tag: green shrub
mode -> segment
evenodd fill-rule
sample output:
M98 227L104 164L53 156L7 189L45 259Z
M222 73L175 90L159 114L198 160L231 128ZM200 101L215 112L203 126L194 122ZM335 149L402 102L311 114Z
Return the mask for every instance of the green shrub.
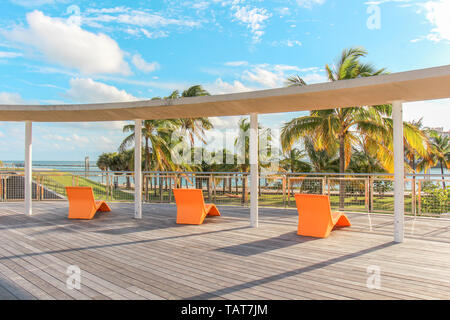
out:
M424 195L422 197L422 211L428 213L436 213L440 214L450 212L449 198L450 192L450 187L443 189L442 187L435 184L428 184L423 190Z

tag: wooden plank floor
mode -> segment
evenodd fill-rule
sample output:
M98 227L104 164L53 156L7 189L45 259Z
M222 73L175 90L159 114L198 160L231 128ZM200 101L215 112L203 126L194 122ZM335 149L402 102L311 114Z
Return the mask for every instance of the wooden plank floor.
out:
M112 213L100 213L93 221L69 221L66 217L68 210L66 202L34 203L34 217L23 216L23 203L0 203L0 299L286 299L450 299L450 220L407 218L405 229L407 240L402 244L393 244L393 223L391 215L373 215L348 213L353 227L334 231L327 240L296 236L297 213L293 210L260 209L260 229L249 228L249 209L235 207L220 207L222 217L207 218L203 226L180 226L175 224L176 208L172 205L143 205L143 220L133 220L134 204L112 204ZM78 266L81 271L81 290L69 290L66 285L68 266ZM372 265L381 269L380 289L368 289L366 283L369 276L366 269Z

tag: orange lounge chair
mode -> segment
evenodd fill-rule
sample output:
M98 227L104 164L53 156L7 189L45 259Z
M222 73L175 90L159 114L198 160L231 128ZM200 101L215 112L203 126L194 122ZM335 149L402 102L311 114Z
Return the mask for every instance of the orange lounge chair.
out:
M202 190L198 189L173 189L177 207L177 224L186 224L201 225L207 215L212 216L220 216L220 213L217 208L214 204L206 204L205 206Z
M351 223L345 214L338 212L331 212L329 197L326 195L296 194L295 198L299 216L298 231L298 235L322 238L328 237L331 231L335 226L344 227L351 226Z
M92 220L97 211L106 212L110 212L111 210L109 206L103 201L95 201L93 191L91 187L66 187L67 197L69 201L69 219L85 219Z

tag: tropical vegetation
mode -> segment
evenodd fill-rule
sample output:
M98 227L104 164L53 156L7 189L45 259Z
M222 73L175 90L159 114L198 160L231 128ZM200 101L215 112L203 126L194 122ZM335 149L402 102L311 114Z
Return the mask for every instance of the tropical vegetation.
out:
M295 118L283 124L281 138L282 153L278 160L281 172L294 172L366 173L384 173L393 172L392 105L380 105L378 106L359 106L310 111L309 115ZM236 138L235 149L243 148L246 152L245 159L241 159L230 150L208 151L205 140L206 132L214 128L209 118L144 120L142 127L143 169L147 171L202 171L249 172L248 147L248 136L243 135ZM450 167L450 149L449 138L423 127L421 120L413 122L404 122L405 163L407 171L417 173L438 166L443 174L445 169ZM344 50L334 64L324 66L329 81L335 81L374 76L387 73L385 68L376 68L373 64L363 61L367 54L364 48L350 48ZM128 124L122 129L127 135L119 147L117 153L100 155L97 164L100 169L114 171L133 170L134 124ZM173 145L173 137L177 137L175 142L182 142L191 146L191 157L197 154L202 154L204 158L224 158L216 163L192 164L191 160L181 163L174 161L177 152ZM201 85L195 85L181 92L175 90L165 98L156 97L153 99L175 99L210 95ZM299 75L293 75L286 79L286 86L308 86L307 82ZM244 133L249 131L249 120L243 117L238 124L239 130ZM268 129L260 126L260 131L273 140ZM204 147L200 148L194 147L195 141L201 141ZM261 166L270 168L262 158ZM234 159L233 164L227 163L226 159ZM271 151L266 153L271 157L275 154ZM443 189L447 188L443 180Z

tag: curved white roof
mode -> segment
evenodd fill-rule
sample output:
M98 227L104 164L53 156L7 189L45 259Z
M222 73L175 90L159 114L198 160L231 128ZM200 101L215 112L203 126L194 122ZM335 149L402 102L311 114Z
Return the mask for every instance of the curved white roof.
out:
M417 101L450 98L450 65L438 67L371 77L309 85L302 87L292 87L240 93L169 100L154 100L114 103L61 105L0 105L0 121L72 122L129 120L140 119L159 119L243 115L253 113L261 114L357 106L386 104L395 101Z

